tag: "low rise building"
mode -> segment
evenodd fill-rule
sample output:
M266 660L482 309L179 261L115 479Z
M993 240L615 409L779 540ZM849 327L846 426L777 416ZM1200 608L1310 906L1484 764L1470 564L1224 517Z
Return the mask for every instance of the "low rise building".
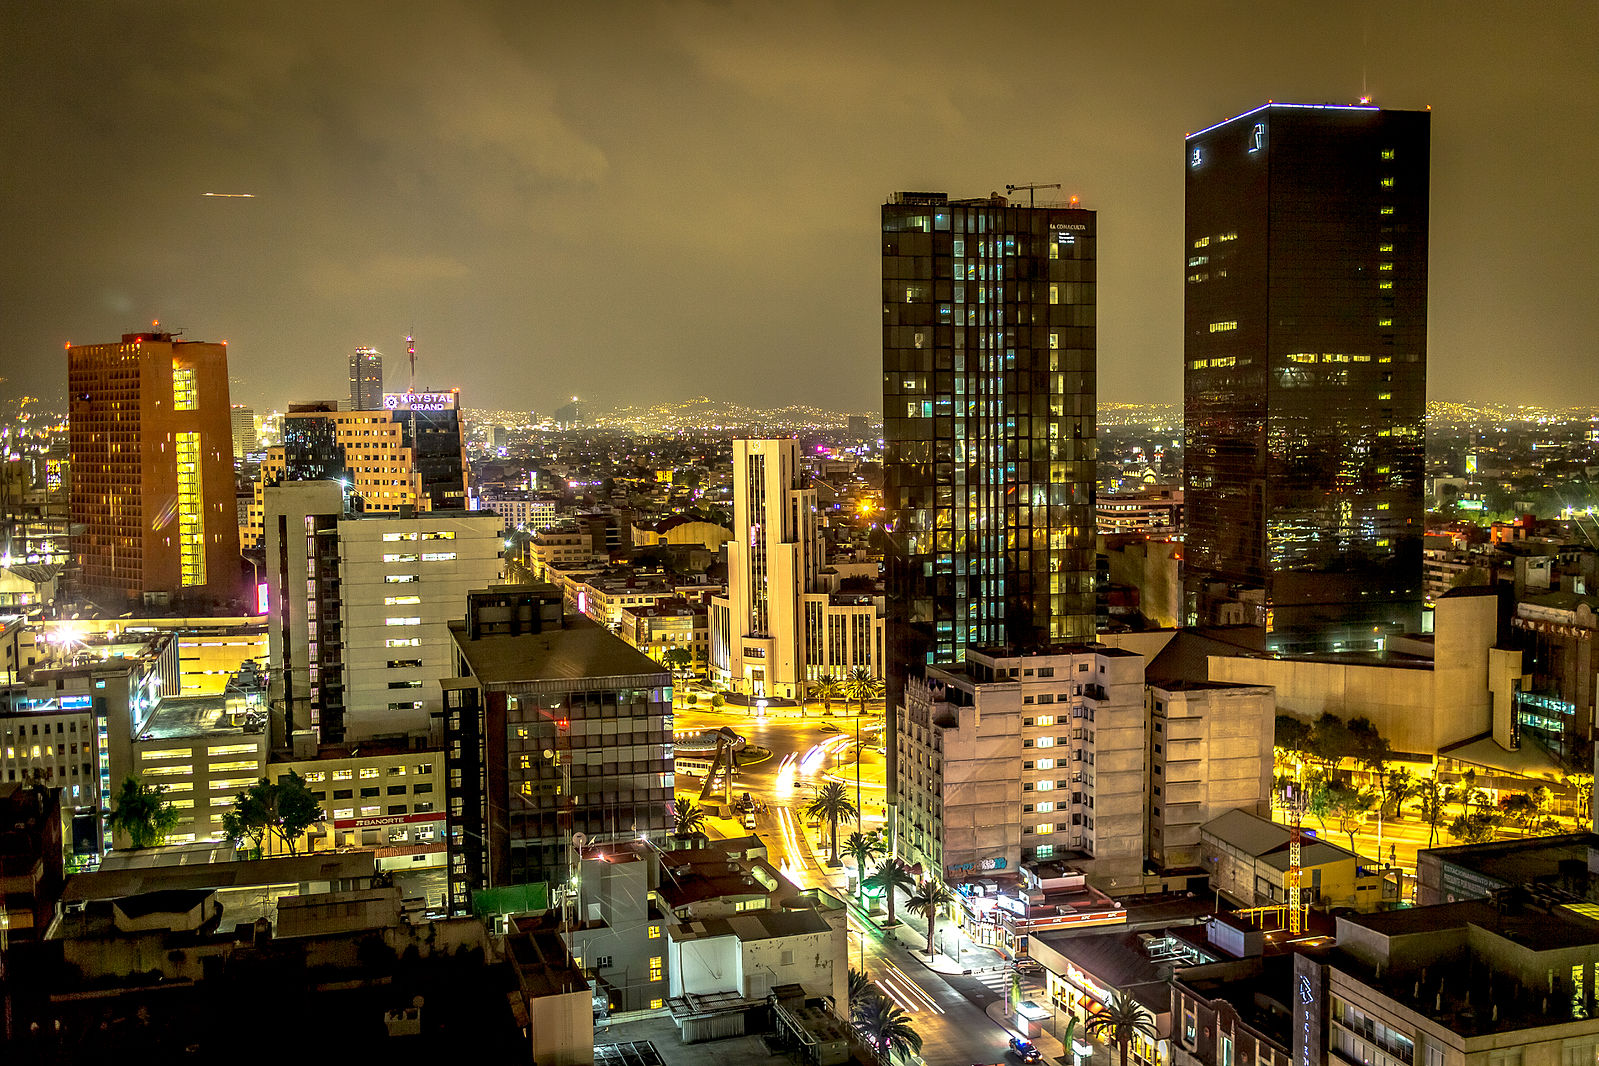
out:
M1321 958L1300 954L1295 963L1293 1058L1295 1062L1410 1063L1443 1066L1593 1062L1599 1057L1599 1015L1594 984L1599 975L1599 922L1579 907L1530 905L1508 897L1497 902L1471 901L1337 918L1336 947Z
M1290 829L1246 810L1234 810L1217 817L1203 826L1200 839L1201 864L1210 875L1213 889L1238 906L1246 908L1286 904L1290 899L1288 887ZM1361 911L1375 910L1388 898L1397 898L1397 891L1390 886L1378 865L1307 830L1301 846L1301 889L1304 904L1321 907L1352 907Z
M324 810L326 821L313 826L296 846L296 851L313 852L358 848L373 851L383 872L444 867L446 822L444 753L441 749L382 742L365 742L351 746L323 746L312 759L275 758L269 765L265 776L275 781L292 772L302 778ZM272 840L271 854L287 853L282 841Z
M1576 904L1599 896L1599 877L1593 872L1599 852L1599 835L1585 832L1417 850L1417 904L1428 905L1489 898L1514 886L1536 898Z
M43 940L63 888L65 872L60 789L34 784L0 784L0 952L15 943Z
M233 808L236 795L256 784L266 773L267 739L264 719L248 719L246 714L230 712L224 697L163 699L132 746L131 772L147 785L161 786L165 799L178 809L179 821L163 843L179 844L224 840L223 817Z

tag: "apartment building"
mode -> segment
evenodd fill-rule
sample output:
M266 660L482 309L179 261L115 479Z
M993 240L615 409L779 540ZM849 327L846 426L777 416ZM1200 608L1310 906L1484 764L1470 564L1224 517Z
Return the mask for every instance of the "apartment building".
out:
M275 692L287 692L286 734L314 728L321 743L427 735L441 710L440 679L452 675L453 653L446 622L460 616L468 591L503 579L502 519L490 512L438 511L414 515L358 513L350 509L348 491L336 481L287 481L266 491L269 637Z
M1147 697L1150 715L1149 857L1164 870L1200 865L1202 827L1222 812L1239 808L1269 818L1273 771L1273 741L1275 725L1275 698L1270 687L1200 682L1173 682L1149 685Z
M906 713L898 734L898 840L909 861L951 874L969 871L1015 870L1021 863L1069 858L1098 877L1139 874L1145 855L1146 723L1143 656L1099 645L1069 645L1026 655L970 647L960 667L928 667L925 679L907 683Z

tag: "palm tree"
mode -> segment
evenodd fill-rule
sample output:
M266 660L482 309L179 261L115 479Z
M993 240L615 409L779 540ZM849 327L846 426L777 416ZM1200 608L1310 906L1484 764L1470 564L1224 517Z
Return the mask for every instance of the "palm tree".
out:
M934 946L934 936L937 918L940 911L955 900L955 895L945 882L940 879L929 877L922 880L916 888L916 893L908 902L908 906L914 911L924 916L927 921L927 953L930 959L935 953Z
M1131 1043L1138 1036L1154 1042L1158 1035L1154 1020L1147 1009L1126 993L1118 992L1097 1012L1088 1019L1084 1030L1086 1035L1102 1037L1118 1047L1121 1066L1126 1066Z
M705 812L686 797L677 797L674 801L673 811L674 817L674 838L685 839L703 831L705 823Z
M867 700L879 697L883 691L883 683L866 667L854 667L843 682L843 692L847 698L859 700L861 717L867 713L865 707Z
M854 1013L855 1022L876 1054L891 1061L896 1053L904 1059L921 1053L923 1040L912 1026L910 1016L879 993L868 993L860 1002Z
M854 862L857 872L857 894L863 893L866 876L866 864L883 854L884 848L879 838L874 834L868 835L855 830L846 839L843 850Z
M843 783L829 780L820 790L817 796L805 810L806 817L824 818L829 821L831 830L831 866L840 866L838 843L838 821L855 822L859 817L859 811L849 799Z
M813 684L811 692L812 699L820 699L824 705L824 714L831 716L831 706L834 701L844 698L844 692L842 684L836 677L830 675L823 677Z
M887 913L887 924L892 927L895 923L895 889L910 891L915 887L914 879L908 867L899 859L891 856L882 861L872 876L867 879L867 886L883 890L886 899Z
M180 818L177 807L164 797L164 787L157 785L145 785L137 777L130 775L124 779L115 798L115 805L107 817L107 824L114 831L126 834L132 848L147 848L159 845L176 826Z
M866 997L871 987L871 981L867 974L851 967L848 972L848 996L852 1017L856 1005Z

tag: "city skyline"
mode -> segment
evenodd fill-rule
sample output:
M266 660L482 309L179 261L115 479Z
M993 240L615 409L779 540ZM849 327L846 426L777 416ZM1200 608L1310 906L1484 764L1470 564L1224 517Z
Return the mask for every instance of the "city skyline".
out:
M1592 7L1461 9L1440 20L1421 10L1309 11L1262 21L1253 7L1195 14L1014 11L979 57L930 18L909 29L892 4L855 10L635 5L625 26L591 26L581 14L439 5L390 19L353 4L335 9L7 11L7 199L3 218L14 251L0 280L0 396L58 394L60 346L143 329L150 320L235 349L236 400L263 409L345 392L346 353L364 343L395 352L414 326L422 378L510 405L547 409L574 393L602 407L696 394L721 381L729 399L871 409L877 391L873 248L859 236L891 188L993 189L1056 180L1103 220L1100 395L1111 401L1174 402L1181 383L1181 177L1174 154L1185 133L1269 99L1352 102L1365 92L1388 108L1433 108L1432 400L1599 402L1599 384L1580 371L1597 326L1590 247L1599 216L1589 176L1599 155L1580 108L1534 103L1594 98L1599 14Z

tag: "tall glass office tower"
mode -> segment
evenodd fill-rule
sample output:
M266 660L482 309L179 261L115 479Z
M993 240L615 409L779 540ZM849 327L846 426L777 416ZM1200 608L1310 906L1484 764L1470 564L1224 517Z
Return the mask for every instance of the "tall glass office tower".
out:
M1185 142L1185 608L1189 624L1242 620L1262 627L1267 645L1286 652L1380 648L1386 635L1419 627L1422 598L1423 480L1428 242L1429 113L1356 106L1269 104L1188 136Z
M946 194L903 192L883 206L884 500L888 523L888 707L893 715L907 678L928 664L957 664L968 646L1025 650L1093 639L1095 631L1095 213L1070 205L1014 206L1001 196L953 201Z

